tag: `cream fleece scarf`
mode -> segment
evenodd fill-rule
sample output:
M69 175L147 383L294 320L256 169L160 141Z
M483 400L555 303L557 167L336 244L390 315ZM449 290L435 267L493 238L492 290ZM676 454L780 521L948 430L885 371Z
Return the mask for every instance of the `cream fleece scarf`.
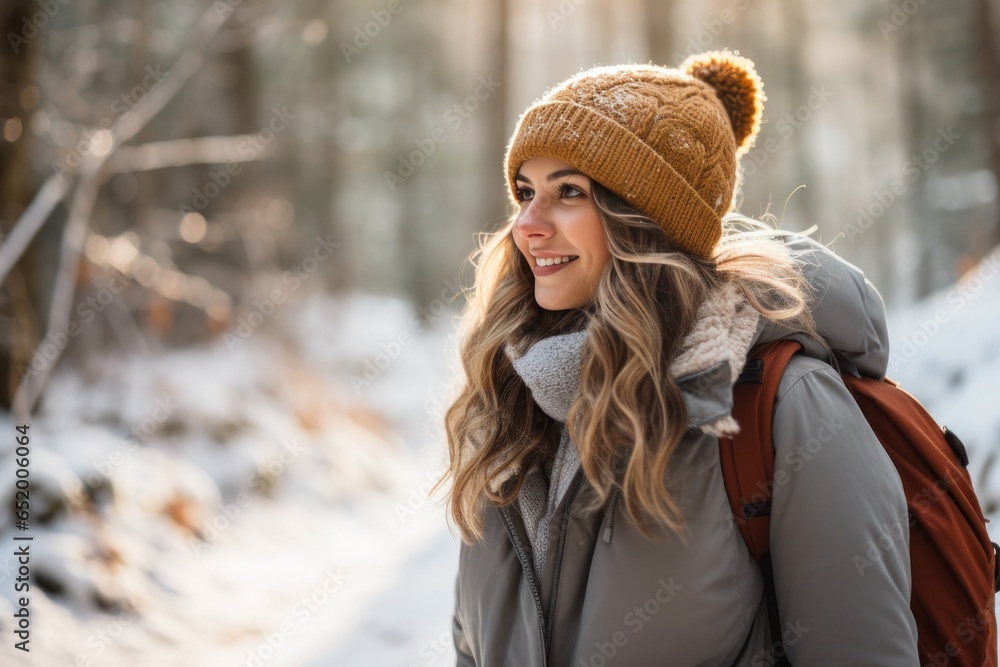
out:
M563 423L561 437L549 479L537 465L529 471L518 497L518 502L533 549L535 570L540 580L544 568L549 520L580 466L579 453L565 426L568 409L579 391L579 374L582 347L586 339L586 330L544 338L533 345L522 356L516 357L509 345L505 349L516 371L528 387L534 400L547 415ZM757 328L759 314L735 285L725 283L700 305L695 323L683 342L680 353L671 364L671 372L679 381L724 362L728 363L730 371L730 388L739 376ZM740 428L730 414L723 414L697 426L701 431L716 436L737 432ZM518 466L511 464L490 485L496 492L504 482L519 472Z

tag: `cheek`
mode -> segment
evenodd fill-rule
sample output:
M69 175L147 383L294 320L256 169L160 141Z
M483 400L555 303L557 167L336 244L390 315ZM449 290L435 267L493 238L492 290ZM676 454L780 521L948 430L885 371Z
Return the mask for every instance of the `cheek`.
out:
M592 262L589 271L596 281L600 275L605 269L609 260L609 256L601 255L596 255L592 258Z
M599 219L594 219L588 226L586 236L583 240L586 244L586 250L596 264L604 264L610 256L604 231Z
M514 243L516 250L522 254L522 256L527 255L527 241L522 238L515 232L513 236Z
M599 228L591 229L588 234L587 238L588 250L591 255L595 257L604 257L607 253L607 241L603 229Z

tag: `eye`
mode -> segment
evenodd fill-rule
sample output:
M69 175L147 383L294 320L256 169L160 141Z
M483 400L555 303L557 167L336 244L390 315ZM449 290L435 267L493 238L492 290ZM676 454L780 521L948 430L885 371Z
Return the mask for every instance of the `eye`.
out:
M530 188L524 187L520 187L515 190L515 197L518 202L522 202L526 200L531 198L530 195L534 193Z
M558 189L561 196L569 198L584 197L585 195L583 190L567 182L559 183ZM571 193L576 193L575 195Z

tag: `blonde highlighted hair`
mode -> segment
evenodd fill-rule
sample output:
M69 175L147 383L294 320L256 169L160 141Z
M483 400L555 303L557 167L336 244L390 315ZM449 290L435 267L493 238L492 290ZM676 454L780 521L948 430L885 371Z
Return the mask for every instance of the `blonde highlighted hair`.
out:
M594 180L590 190L605 231L611 257L598 280L592 300L584 307L559 311L546 311L534 301L534 275L511 236L518 211L514 211L501 229L483 235L479 246L470 257L476 275L459 323L460 356L466 382L443 415L449 454L448 467L434 489L451 479L447 500L450 516L466 544L483 538L486 507L513 503L532 464L554 455L561 425L539 409L503 349L508 343L522 352L542 337L586 329L580 372L580 392L568 411L566 426L579 451L583 471L602 504L619 483L628 517L647 538L654 539L653 524L667 527L683 537L684 518L665 483L670 457L686 431L687 417L682 392L668 370L684 337L694 324L699 305L723 282L733 282L764 317L821 340L808 310L809 291L795 260L779 237L790 233L734 212L723 218L724 234L712 257L707 259L674 250L659 225ZM494 492L489 485L500 471L516 463L520 472Z

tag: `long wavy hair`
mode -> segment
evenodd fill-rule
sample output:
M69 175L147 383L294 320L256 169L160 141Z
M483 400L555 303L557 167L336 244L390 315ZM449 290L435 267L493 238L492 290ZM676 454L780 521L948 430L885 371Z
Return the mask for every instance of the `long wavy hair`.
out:
M540 410L503 349L508 342L521 353L542 337L586 329L587 334L581 354L580 391L569 409L566 424L570 437L577 444L584 474L595 490L596 502L603 504L617 484L622 491L627 515L646 538L655 539L654 523L668 527L683 538L684 516L665 486L670 457L686 431L687 415L681 391L669 369L684 337L694 324L699 305L726 280L735 284L762 315L813 337L825 347L808 310L809 288L780 235L790 233L734 212L723 218L724 235L711 259L697 257L672 248L660 226L593 179L592 196L605 231L611 258L599 278L591 301L583 307L557 311L544 310L534 301L534 273L515 244L512 233L519 211L514 210L500 230L480 233L480 244L468 259L475 268L475 280L458 324L458 339L464 383L444 415L449 454L448 466L431 493L450 478L452 482L446 501L463 540L470 544L483 537L486 505L504 506L514 502L533 463L555 456L561 425ZM494 492L489 483L510 464L519 464L519 473Z

